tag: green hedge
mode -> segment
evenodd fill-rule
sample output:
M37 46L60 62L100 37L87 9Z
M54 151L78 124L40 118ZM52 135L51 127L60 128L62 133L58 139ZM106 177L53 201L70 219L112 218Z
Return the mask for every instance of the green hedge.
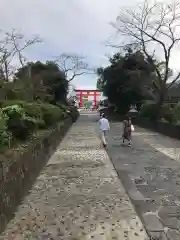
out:
M3 150L7 148L7 146L8 148L11 142L12 136L8 131L7 122L8 117L7 119L6 115L1 111L0 112L0 149Z
M142 117L151 119L152 121L156 119L158 108L157 110L157 105L154 103L145 103L141 106L140 110L139 115Z
M14 141L13 139L25 140L31 134L36 130L43 128L47 128L58 122L63 120L68 117L66 106L61 107L49 104L34 102L12 101L6 101L1 103L0 114L0 146L1 150L4 146L9 146Z
M173 113L173 117L174 121L176 124L180 124L180 102L178 102L175 106L174 104Z
M141 117L148 118L153 121L157 120L157 115L159 114L162 120L171 123L173 123L175 119L174 114L174 108L172 108L171 104L163 104L161 108L159 108L157 104L153 103L146 103L141 106L141 108L139 114Z
M15 105L22 107L27 115L38 120L44 120L44 121L48 126L62 119L65 119L68 115L66 112L66 106L63 106L63 109L60 105L58 106L54 106L56 105L42 103L34 102L15 101L3 101L5 102L1 102L0 104L2 108L5 107Z
M18 105L11 105L13 106L8 106L4 108L1 109L2 112L5 117L6 121L7 131L11 133L13 137L19 139L23 140L27 138L28 135L36 129L36 123L35 119L32 118L27 115L22 107Z
M162 118L164 118L167 122L172 123L174 122L174 111L170 104L164 104L162 107Z

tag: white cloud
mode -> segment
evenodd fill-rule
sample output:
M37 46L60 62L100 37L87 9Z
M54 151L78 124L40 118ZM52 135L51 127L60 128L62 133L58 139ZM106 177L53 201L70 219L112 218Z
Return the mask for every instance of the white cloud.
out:
M126 2L119 0L55 0L51 1L47 0L0 0L0 7L1 11L0 18L0 29L9 30L13 28L20 29L28 36L35 34L39 34L44 39L44 43L31 48L27 53L32 60L36 60L38 59L43 60L50 59L54 56L62 52L73 52L85 55L87 58L91 66L97 66L104 65L107 61L105 54L113 50L107 49L104 43L113 33L114 29L110 26L109 22L115 20L121 6L125 4L134 4L134 0L126 0ZM95 87L96 81L96 76L85 76L80 77L72 83L78 87ZM177 63L177 56L173 63Z
M16 1L12 0L1 0L0 5L1 13L0 18L1 28L7 30L14 28L22 30L27 35L39 34L44 40L44 44L31 48L28 52L29 57L35 60L38 59L47 59L62 52L74 52L85 55L92 66L98 66L107 61L104 56L107 50L103 42L112 34L113 30L109 24L109 22L115 19L118 12L119 4L120 0L113 0L113 5L111 0L60 0L62 1L56 0L52 1L46 0L20 0ZM95 86L96 81L96 77L84 76L74 81L74 84L79 86L84 85Z

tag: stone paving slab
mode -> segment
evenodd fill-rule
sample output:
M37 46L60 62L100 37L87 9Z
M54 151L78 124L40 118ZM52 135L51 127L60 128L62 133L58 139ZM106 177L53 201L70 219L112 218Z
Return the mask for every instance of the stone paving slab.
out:
M147 231L151 239L166 240L180 240L180 170L179 151L180 141L162 135L139 127L135 127L135 131L133 134L133 143L132 148L122 145L122 140L121 123L111 123L111 131L109 135L109 143L107 151L121 180L146 228Z
M55 153L50 159L46 167L44 168L30 192L19 207L14 219L9 223L4 233L0 235L0 239L52 239L75 240L86 240L90 239L99 240L147 240L147 235L140 220L136 214L130 201L105 150L101 146L101 144L96 132L98 114L82 115L79 120L75 123L66 136Z

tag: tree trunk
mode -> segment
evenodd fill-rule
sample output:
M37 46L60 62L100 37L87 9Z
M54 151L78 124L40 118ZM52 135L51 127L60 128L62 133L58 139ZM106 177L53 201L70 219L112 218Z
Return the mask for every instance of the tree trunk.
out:
M159 95L159 98L157 104L157 111L156 109L157 113L157 120L159 120L162 116L163 112L162 114L162 107L164 103L165 98L167 93L167 88L166 87L162 87L161 91Z
M5 79L8 83L9 80L8 71L8 65L6 61L4 63L5 75Z

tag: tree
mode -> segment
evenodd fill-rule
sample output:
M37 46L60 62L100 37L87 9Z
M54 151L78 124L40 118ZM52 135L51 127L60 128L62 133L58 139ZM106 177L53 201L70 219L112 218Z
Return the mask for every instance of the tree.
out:
M43 80L44 84L48 89L48 93L55 97L53 97L53 99L54 103L59 102L66 102L67 98L68 88L69 84L64 73L59 68L57 64L52 61L47 61L46 64L47 68L43 76L44 76Z
M104 80L103 76L104 72L104 70L101 66L99 69L98 67L96 73L98 77L96 88L97 86L97 89L102 90L103 90Z
M5 81L8 81L10 76L11 76L14 69L11 63L15 55L15 50L10 41L9 35L3 31L1 29L0 34L0 63L1 79Z
M100 68L96 71L100 77L98 79L99 84L101 84L101 87L111 103L116 105L121 112L122 113L126 113L132 104L140 105L147 95L146 90L144 86L146 82L150 81L150 77L154 70L148 62L145 56L139 51L134 52L130 49L127 49L124 55L119 53L115 54L109 59L110 65L105 68Z
M51 61L48 61L45 63L38 61L34 63L32 62L28 63L19 69L15 75L16 76L15 81L16 82L17 82L23 79L25 83L26 82L30 81L31 85L31 90L33 94L33 99L35 100L39 99L45 101L49 101L55 103L59 101L66 101L66 99L68 88L68 82L65 77L64 73L59 69L58 65ZM30 68L31 69L31 73L30 80L28 76L27 78L27 73Z
M132 8L126 9L122 9L119 15L116 20L116 22L112 24L116 29L118 34L126 38L126 44L122 44L128 46L133 46L143 51L148 61L154 69L156 74L156 78L154 80L154 85L158 94L157 104L161 107L168 91L174 83L175 84L179 79L180 77L180 72L173 78L170 84L167 84L170 75L172 75L172 71L170 69L169 64L172 52L175 47L179 46L180 40L180 2L174 2L171 4L159 2L152 3L147 0L144 3ZM155 59L158 59L156 53L160 54L163 59L157 62ZM114 45L114 47L121 47L121 45Z
M60 56L59 55L55 61L55 63L59 65L60 70L64 72L66 79L70 82L74 79L76 78L74 77L80 76L84 74L90 74L92 70L88 68L88 64L84 61L84 57L80 56L76 54L72 54L62 53Z
M23 53L24 50L35 44L40 43L42 42L42 38L41 40L38 36L35 36L30 39L26 39L24 35L16 30L14 30L10 33L7 33L14 48L16 54L17 54L19 61L19 62L21 65L21 67L25 65L26 61L26 59Z
M18 61L17 65L23 66L25 64L26 60L24 54L23 55L24 50L37 43L41 42L40 38L35 36L30 39L26 39L26 38L23 34L16 30L12 30L11 32L6 32L2 30L0 32L0 66L1 78L5 81L9 81L9 79L14 73L17 68L15 66L15 61L19 60Z

